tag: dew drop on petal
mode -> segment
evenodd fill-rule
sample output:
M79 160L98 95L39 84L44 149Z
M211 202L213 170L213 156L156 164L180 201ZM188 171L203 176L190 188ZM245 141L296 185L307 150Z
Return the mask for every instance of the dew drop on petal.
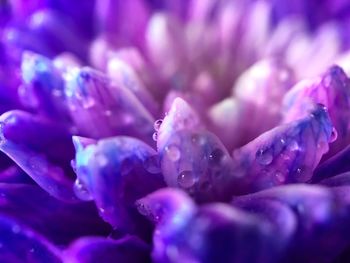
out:
M154 130L157 131L159 130L161 125L163 121L163 119L159 119L155 121L154 124Z
M182 171L178 176L178 183L180 187L185 188L191 188L195 183L195 179L194 175L192 171Z
M333 126L330 138L330 142L333 142L337 139L338 135L338 134L335 128Z
M221 162L224 154L222 150L218 148L215 149L210 153L209 158L209 162L214 165L220 165Z
M82 200L87 201L89 201L93 199L89 191L85 185L81 180L77 179L76 178L74 185L74 191L77 197Z
M158 137L158 133L156 132L154 132L152 136L152 139L155 141L157 141Z
M258 162L262 165L269 165L273 160L273 156L271 152L271 150L267 149L261 149L256 152L256 158Z
M171 146L166 147L166 152L167 156L171 161L175 162L179 160L181 155L180 151L178 147L174 145L169 145Z

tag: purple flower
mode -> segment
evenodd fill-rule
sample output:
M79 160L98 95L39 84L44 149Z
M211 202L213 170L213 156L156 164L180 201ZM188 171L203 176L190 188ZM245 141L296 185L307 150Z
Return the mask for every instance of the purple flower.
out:
M350 123L349 36L346 31L349 24L349 4L345 1L205 0L75 0L10 0L0 2L0 262L8 263L31 262L83 263L106 262L208 263L217 262L348 262L350 257L350 168L349 161Z

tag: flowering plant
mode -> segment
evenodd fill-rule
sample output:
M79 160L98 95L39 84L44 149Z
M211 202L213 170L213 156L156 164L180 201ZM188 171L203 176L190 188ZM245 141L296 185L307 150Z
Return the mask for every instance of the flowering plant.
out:
M7 0L0 3L0 262L8 263L75 262L183 262L187 263L238 262L348 262L350 258L350 167L348 161L350 154L350 63L348 30L350 5L347 1L203 0L74 0Z

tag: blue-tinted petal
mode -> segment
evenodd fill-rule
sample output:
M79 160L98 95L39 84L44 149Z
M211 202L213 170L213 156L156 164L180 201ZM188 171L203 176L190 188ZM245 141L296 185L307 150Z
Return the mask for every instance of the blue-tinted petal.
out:
M1 139L0 150L8 156L14 161L35 181L44 189L55 197L69 201L76 200L73 190L73 179L74 173L70 166L70 161L74 156L74 149L69 132L64 126L25 112L19 111L11 111L1 115L0 119L1 129Z
M258 202L265 199L270 200L276 200L283 203L291 208L297 217L297 231L289 246L289 250L283 262L312 262L315 260L318 262L330 262L350 241L349 237L345 233L349 232L347 222L350 217L348 206L344 200L337 198L333 191L324 187L299 184L300 185L293 185L276 187L253 194L235 198L233 203ZM328 240L332 240L331 244Z
M175 187L180 187L192 195L197 200L203 202L203 201L222 200L230 198L232 194L230 187L232 187L232 181L235 179L232 174L232 161L226 149L217 137L213 134L201 128L200 121L197 115L185 101L177 97L173 103L169 112L165 117L157 133L157 145L160 156L161 165L164 178L168 186Z
M349 128L350 108L350 81L342 69L337 66L333 66L326 71L322 76L312 80L300 82L287 93L284 100L284 106L285 122L299 118L305 114L305 110L313 103L320 103L327 107L332 122L338 135L337 139L330 147L330 151L329 155L332 155L340 150L350 142Z
M68 112L65 104L64 103L64 83L60 72L48 58L29 52L25 52L22 59L22 63L21 67L23 83L19 91L20 97L24 106L32 108L45 115L63 120L69 120Z
M92 203L81 203L71 204L60 201L50 196L37 185L30 185L10 183L10 184L0 183L0 211L1 215L9 216L15 219L20 223L28 226L56 244L65 245L77 238L84 235L107 235L110 229L99 216L96 209Z
M214 262L270 262L278 256L278 247L274 241L270 226L257 218L246 213L238 210L226 204L218 203L196 207L188 196L179 190L167 188L155 192L142 199L138 203L140 212L153 218L158 223L154 232L152 257L155 262L201 262L205 263ZM250 252L254 249L254 253Z
M136 232L144 233L148 231L148 227L141 216L137 213L135 205L136 200L157 189L165 185L161 176L156 153L150 146L134 138L128 137L116 137L100 140L95 143L84 147L80 142L80 137L74 137L76 147L77 145L76 162L76 168L78 179L83 185L94 200L99 210L101 216L114 227L116 227L123 231Z
M2 170L0 173L0 183L17 183L30 184L34 184L34 181L22 170L17 166L13 165L7 168Z
M80 68L82 69L71 70L65 77L66 84L65 91L66 96L71 115L79 131L88 137L96 138L109 137L115 135L128 135L136 137L149 142L152 140L153 127L154 119L143 105L139 101L130 90L113 84L104 74L89 68Z
M46 262L58 263L62 262L60 257L60 251L45 239L38 234L11 219L1 215L0 218L0 262L17 263L27 262L30 263L48 263Z
M104 238L92 237L88 237L79 239L69 246L69 248L65 251L64 256L64 262L71 263L81 263L110 262L127 262L131 263L150 262L149 253L149 249L147 245L137 238L132 236L128 236L118 240L113 240Z
M238 193L246 193L263 189L286 183L306 182L311 179L314 170L322 157L328 150L328 143L332 141L332 126L327 111L322 105L318 105L308 116L293 122L279 126L263 134L254 140L233 153L233 157L235 165L235 171L236 175L241 177L239 183L235 189Z

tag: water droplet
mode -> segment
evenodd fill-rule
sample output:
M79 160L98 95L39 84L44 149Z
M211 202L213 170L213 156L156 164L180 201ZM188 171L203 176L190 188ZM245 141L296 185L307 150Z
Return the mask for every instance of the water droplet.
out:
M258 162L262 165L269 165L273 160L273 156L271 152L271 150L267 149L261 149L256 152L256 158Z
M171 161L175 162L179 160L181 156L181 155L180 151L178 147L174 145L171 145L166 147L166 152L167 156Z
M158 131L159 130L161 125L163 121L163 119L159 119L154 122L154 126L153 126L155 131Z
M158 137L158 133L156 132L154 132L152 136L152 139L155 141L157 141Z
M105 209L101 207L100 206L99 210L101 214L104 214L105 213Z
M191 188L195 183L195 177L192 171L182 171L178 176L178 183L180 187L185 188Z
M144 161L144 167L148 172L153 174L157 174L161 172L160 166L159 159L158 155L154 155L152 156L151 156Z
M149 216L150 212L148 208L145 204L141 202L137 202L136 205L136 207L140 214L144 215L145 216Z
M82 200L87 201L93 200L93 199L89 191L86 186L81 180L77 179L76 178L74 185L74 191L77 197Z
M72 159L70 163L72 168L75 173L77 172L76 167L77 169L76 164L76 163L75 159Z
M221 149L217 148L215 149L210 153L209 158L209 163L210 163L214 165L220 165L223 157L224 155L223 151Z
M330 138L330 142L333 142L337 139L338 135L337 131L333 126Z
M281 138L280 141L282 145L285 145L286 142L284 138Z

